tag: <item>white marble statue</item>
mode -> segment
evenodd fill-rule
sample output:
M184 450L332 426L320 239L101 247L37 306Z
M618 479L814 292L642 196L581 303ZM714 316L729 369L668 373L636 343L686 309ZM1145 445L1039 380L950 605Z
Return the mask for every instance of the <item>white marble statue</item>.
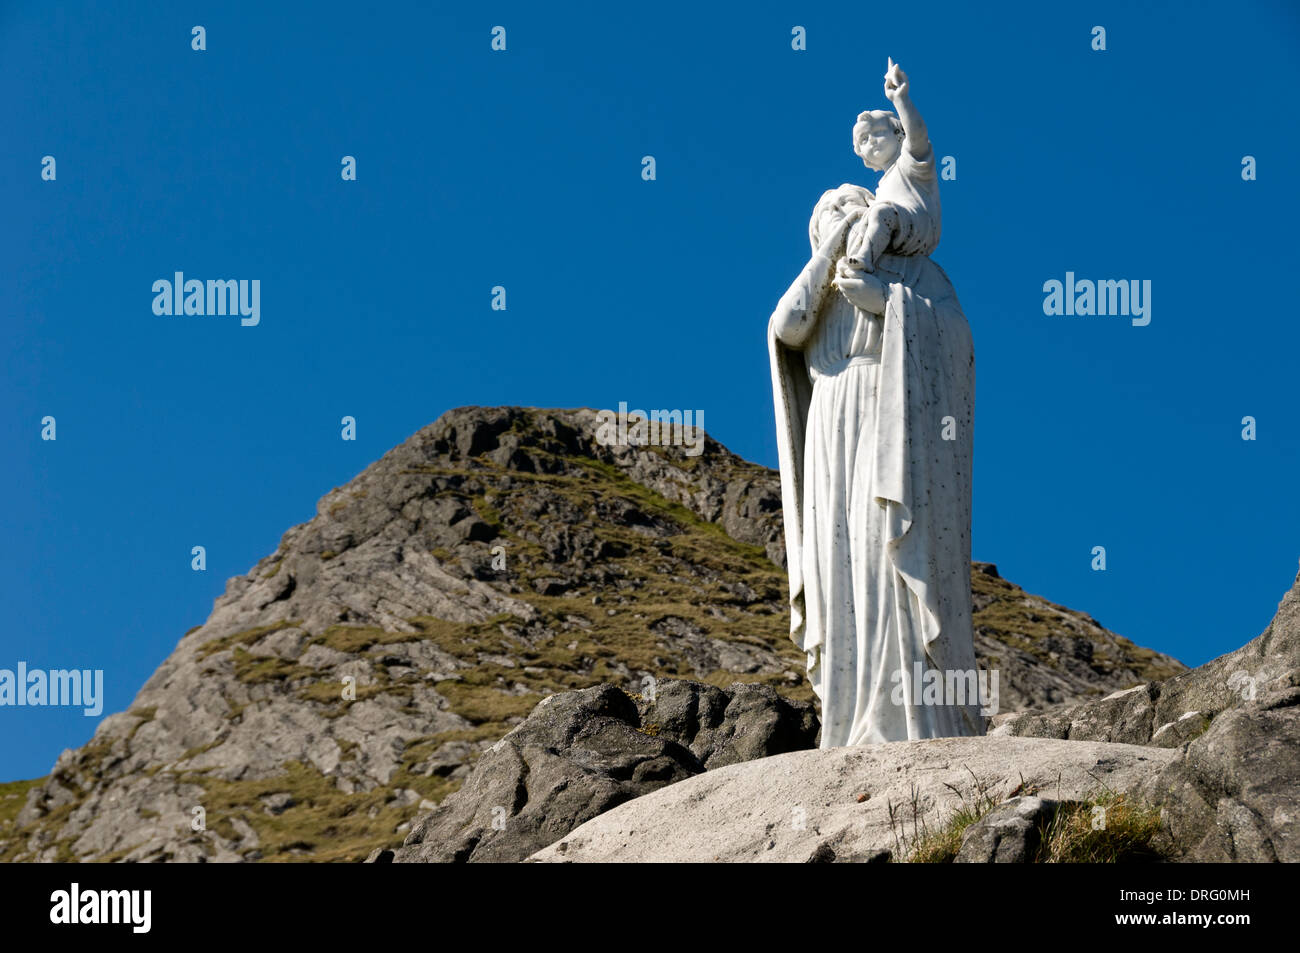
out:
M792 638L807 655L807 674L822 704L822 747L983 733L971 623L970 542L974 359L969 327L948 278L928 257L940 239L937 162L924 124L911 101L906 75L890 60L884 91L899 112L864 111L853 128L854 149L868 167L883 172L877 194L851 184L825 192L809 222L812 256L773 312L768 333L777 426L790 588Z

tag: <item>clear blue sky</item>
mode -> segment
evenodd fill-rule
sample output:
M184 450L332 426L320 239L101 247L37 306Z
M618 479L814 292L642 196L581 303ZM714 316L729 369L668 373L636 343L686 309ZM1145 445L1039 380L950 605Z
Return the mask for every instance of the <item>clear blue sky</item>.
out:
M768 313L807 257L807 216L822 190L848 181L875 186L848 141L856 112L886 106L880 83L887 55L903 64L939 154L957 158L957 180L943 183L944 239L935 257L952 277L975 333L978 372L973 553L1031 591L1086 612L1133 640L1198 664L1259 634L1295 573L1300 550L1295 303L1300 16L1290 2L1164 3L862 5L852 16L833 4L402 4L374 13L368 5L6 2L0 8L0 240L1 372L0 666L104 668L108 712L121 710L187 629L204 621L225 582L274 549L284 529L312 517L316 500L450 407L466 404L704 409L707 429L739 454L775 466L774 428L764 334ZM85 742L96 721L70 710L0 708L0 780L45 774L62 748ZM178 270L191 277L261 279L261 326L243 329L235 318L155 317L151 283ZM1043 282L1070 271L1081 277L1151 279L1153 322L1043 315ZM207 546L208 571L190 571L190 547ZM339 440L342 415L356 416L359 440ZM507 27L507 52L489 50L491 27ZM340 180L341 156L357 157L358 181ZM507 287L507 312L489 310L492 286ZM1242 416L1258 418L1258 441L1240 440ZM44 415L58 418L57 442L39 439ZM1258 181L1241 180L1241 158L1257 156ZM792 26L807 27L808 50L791 51ZM656 156L658 180L641 180L641 156ZM190 50L193 25L207 27L207 51ZM1108 549L1108 571L1090 570L1094 545ZM57 158L57 181L40 180L42 156ZM1092 26L1107 28L1107 51L1090 49Z

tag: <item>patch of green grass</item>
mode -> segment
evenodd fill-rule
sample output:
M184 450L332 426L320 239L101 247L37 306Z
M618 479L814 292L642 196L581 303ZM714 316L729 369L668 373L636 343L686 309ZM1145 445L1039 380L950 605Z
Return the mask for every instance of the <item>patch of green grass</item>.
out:
M516 695L501 691L492 686L453 679L437 682L435 688L447 701L450 709L473 724L506 722L510 719L526 717L541 699L540 695L532 694Z
M410 746L403 752L402 763L387 785L352 795L339 790L333 777L323 775L312 766L295 761L286 763L282 774L258 780L227 781L197 773L187 773L182 780L200 785L204 791L202 803L207 813L209 828L229 838L235 835L232 818L241 818L257 833L262 861L357 862L375 848L400 843L403 836L395 828L419 813L418 802L408 806L394 799L395 789L412 789L423 799L437 803L459 787L459 781L451 781L439 775L413 774L412 767L429 756L429 738L420 746ZM286 791L295 803L276 816L263 809L261 798Z
M1063 802L1051 819L1041 824L1039 846L1031 863L1117 863L1150 862L1161 859L1161 855L1153 845L1161 830L1160 811L1137 803L1120 794L1105 791L1082 800ZM978 786L973 797L962 795L960 806L950 814L939 828L929 831L922 825L911 840L896 838L907 863L952 863L959 851L966 831L1001 803L983 786ZM907 823L905 814L901 819L905 828ZM891 824L895 818L891 804Z
M231 839L235 834L232 818L240 818L257 832L262 859L272 861L315 860L360 861L375 844L386 843L405 812L386 806L392 795L386 788L352 796L339 791L333 779L319 773L314 767L295 761L287 763L283 774L258 780L228 781L197 775L184 778L203 787L202 804L206 811L209 828ZM261 797L288 791L295 803L279 815L273 815L261 808Z
M315 702L323 704L331 704L343 702L344 683L340 680L328 679L323 679L314 682L298 691L297 696L300 700ZM357 690L360 698L360 689L368 686L360 686Z
M991 791L993 787L972 774L972 785L969 792L951 784L946 786L960 797L960 804L937 829L932 830L925 824L917 793L914 788L910 805L903 805L900 812L892 802L889 806L891 825L895 833L895 859L902 858L911 863L951 863L958 853L966 830L989 813L1000 801Z
M177 760L179 762L187 761L212 749L223 743L222 740L213 740L205 744L193 747L184 752Z
M11 784L26 785L23 795L24 803L27 792L51 778L72 793L72 798L20 830L4 830L0 824L0 834L13 837L0 850L0 862L12 862L20 859L33 860L32 856L24 854L27 838L38 830L54 832L63 828L71 816L84 802L103 776L105 764L117 760L116 749L126 746L121 738L95 736L81 748L76 750L72 761L56 770L50 777ZM70 848L76 837L66 836L44 846L43 851L52 846L56 849L55 862L71 862L77 860ZM23 802L13 802L0 800L0 810L15 803L14 815L23 807Z
M0 783L0 839L6 834L8 829L14 822L18 813L25 804L28 792L32 789L44 783L46 778L42 777L34 779Z
M316 670L275 656L254 656L242 647L236 647L231 651L235 677L243 683L253 685L312 677L316 676Z
M139 845L132 845L95 858L93 862L106 864L115 863L122 861ZM150 812L148 813L141 811L141 817L159 816Z
M348 654L358 654L375 645L386 645L420 640L420 635L416 632L390 632L375 626L340 625L333 625L311 640L311 644L318 644Z
M1162 856L1153 845L1161 829L1160 810L1133 801L1121 794L1107 792L1084 803L1069 803L1062 805L1044 833L1036 862L1055 863L1116 863L1149 862L1160 860Z
M646 510L672 520L686 530L688 535L693 533L705 535L728 551L732 558L729 568L733 571L751 568L774 569L762 547L742 543L729 536L721 526L703 519L687 507L667 499L632 479L616 466L601 461L580 457L572 460L592 475L597 489L608 495L615 495L634 502ZM734 562L737 556L741 557L741 565Z
M204 643L198 650L198 658L205 659L218 652L229 650L237 646L251 646L273 632L286 628L295 627L301 623L296 620L284 620L269 625L252 628Z
M478 516L499 534L504 530L505 526L500 512L494 505L490 504L482 497L473 497L471 502Z
M131 709L126 713L135 716L139 719L132 727L127 737L128 741L132 740L142 726L154 720L157 711L156 706L149 706L136 709Z
M343 714L348 705L379 696L411 698L411 685L403 682L395 682L391 680L384 665L373 664L370 680L364 683L351 685L353 698L344 698L345 683L335 678L317 680L299 690L296 696L302 700L335 706L332 710L322 713L327 717L337 717Z

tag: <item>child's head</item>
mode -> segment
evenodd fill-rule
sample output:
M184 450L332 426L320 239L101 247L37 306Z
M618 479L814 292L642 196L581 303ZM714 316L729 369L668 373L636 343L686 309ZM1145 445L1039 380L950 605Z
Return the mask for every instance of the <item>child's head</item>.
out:
M901 122L894 113L884 110L869 110L859 114L853 129L854 150L868 168L881 171L889 168L900 154L904 132Z

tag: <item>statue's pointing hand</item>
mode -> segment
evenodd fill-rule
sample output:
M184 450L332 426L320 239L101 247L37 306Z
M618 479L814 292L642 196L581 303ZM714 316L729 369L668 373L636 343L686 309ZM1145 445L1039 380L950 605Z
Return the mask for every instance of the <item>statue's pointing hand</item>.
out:
M885 83L884 90L886 96L891 102L895 102L898 97L907 97L909 88L908 78L902 68L890 58L888 67L884 79Z

